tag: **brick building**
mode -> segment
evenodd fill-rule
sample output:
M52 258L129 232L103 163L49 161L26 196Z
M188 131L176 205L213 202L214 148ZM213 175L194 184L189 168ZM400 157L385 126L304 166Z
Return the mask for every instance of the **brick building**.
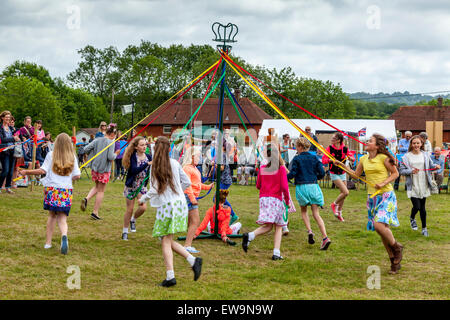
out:
M398 131L400 131L403 138L405 131L411 131L415 135L423 131L428 133L429 137L432 137L432 126L430 122L436 121L437 122L442 122L442 143L450 143L450 106L442 106L442 98L438 98L438 106L403 106L396 110L389 118L390 119L395 120L395 125ZM429 126L427 131L427 122L429 122ZM430 142L433 143L433 142L430 138ZM437 128L441 128L438 125Z

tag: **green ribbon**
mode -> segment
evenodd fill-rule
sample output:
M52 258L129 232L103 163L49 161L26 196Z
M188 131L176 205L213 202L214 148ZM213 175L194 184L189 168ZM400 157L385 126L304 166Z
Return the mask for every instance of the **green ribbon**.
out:
M289 206L283 201L283 203L285 207L285 213L283 215L283 221L287 223L288 221L288 210Z

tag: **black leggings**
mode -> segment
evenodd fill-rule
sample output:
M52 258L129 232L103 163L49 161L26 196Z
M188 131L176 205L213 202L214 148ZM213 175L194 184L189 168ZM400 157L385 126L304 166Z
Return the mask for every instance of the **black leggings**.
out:
M411 212L411 219L415 219L415 217L418 211L420 211L420 217L422 225L422 228L426 228L426 210L425 206L426 202L426 198L422 198L422 199L411 197L411 201L413 206Z

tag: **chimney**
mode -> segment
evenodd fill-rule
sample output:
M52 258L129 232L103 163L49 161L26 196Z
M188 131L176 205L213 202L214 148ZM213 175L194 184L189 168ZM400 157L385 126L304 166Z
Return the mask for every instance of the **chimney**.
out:
M443 98L441 97L440 96L437 100L437 107L441 109L443 105Z
M239 102L241 93L240 89L236 89L234 90L235 94L235 97L238 102Z

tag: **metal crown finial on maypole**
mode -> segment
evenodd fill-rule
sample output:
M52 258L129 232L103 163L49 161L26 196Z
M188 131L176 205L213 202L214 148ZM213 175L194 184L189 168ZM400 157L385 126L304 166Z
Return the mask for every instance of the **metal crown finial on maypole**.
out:
M217 48L229 53L231 50L232 46L227 44L228 43L232 43L237 42L235 38L238 32L238 28L235 24L229 23L225 26L218 22L214 22L212 26L212 30L215 36L216 37L212 40L216 42L220 42L224 43L221 45L217 45Z

